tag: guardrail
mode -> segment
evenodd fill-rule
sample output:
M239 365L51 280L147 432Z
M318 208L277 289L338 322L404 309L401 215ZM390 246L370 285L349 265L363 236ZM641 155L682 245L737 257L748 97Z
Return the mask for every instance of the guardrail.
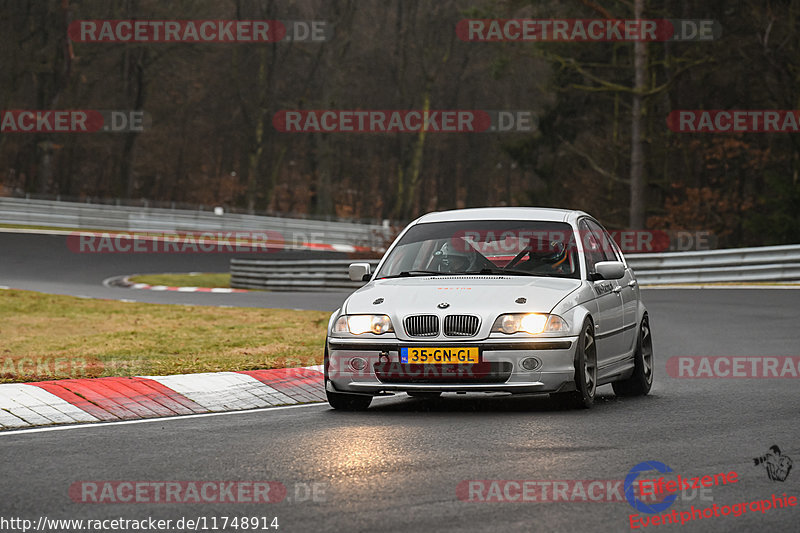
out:
M748 282L769 281L800 281L800 245L792 245L707 251L627 255L626 259L642 285L657 285L681 283ZM343 259L295 261L245 259L232 259L230 265L232 287L258 289L302 291L336 291L355 290L364 283L350 281L348 277L348 265L353 262L369 262L374 268L379 260Z
M319 243L379 247L384 246L390 231L388 226L322 220L300 219L228 213L217 215L213 212L181 209L152 208L0 197L0 224L13 224L138 232L241 232L274 231L282 234L286 244L303 243Z
M642 284L707 283L731 282L800 281L800 245L789 245L690 252L677 252L653 254L639 254L627 256L628 263L634 268L637 277Z
M336 259L324 260L270 260L248 259L232 259L230 263L231 287L236 288L300 291L335 291L356 290L365 283L350 281L348 274L348 265L354 262L369 262L374 270L379 260L343 260Z

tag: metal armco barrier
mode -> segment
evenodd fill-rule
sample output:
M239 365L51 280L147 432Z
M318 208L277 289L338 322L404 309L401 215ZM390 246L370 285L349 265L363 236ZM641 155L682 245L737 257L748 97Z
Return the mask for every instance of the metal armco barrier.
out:
M689 252L678 252L654 254L639 254L626 256L628 262L633 268L640 283L653 285L658 284L691 283L787 281L800 281L800 245L788 245Z
M295 291L334 291L355 290L364 285L364 282L353 282L348 278L348 265L355 262L369 262L374 270L379 260L348 259L344 260L335 259L327 260L269 260L247 259L232 259L230 263L231 287L235 288Z
M334 221L275 217L228 213L216 216L213 212L178 209L150 208L0 197L0 224L14 224L138 232L254 232L266 230L282 233L285 244L310 242L378 247L384 246L390 230L385 226Z
M800 281L800 245L792 245L707 251L627 255L626 259L642 285L657 285L683 283L790 281ZM348 264L355 262L369 262L375 268L379 260L345 259L296 261L241 259L233 259L230 264L232 288L245 288L296 291L334 291L355 290L364 283L350 281L348 275Z

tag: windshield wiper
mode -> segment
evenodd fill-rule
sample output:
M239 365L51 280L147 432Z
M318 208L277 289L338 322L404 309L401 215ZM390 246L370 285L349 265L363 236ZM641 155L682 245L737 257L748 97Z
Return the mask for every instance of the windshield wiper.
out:
M556 273L538 272L532 272L517 270L503 270L503 273L506 273L514 275L534 276L539 277L564 277L564 276Z
M409 271L404 271L398 274L387 276L383 276L376 279L386 279L406 277L422 276L435 275L447 275L450 273L444 272L435 271L419 270L411 270Z
M493 269L489 268L484 268L479 271L443 272L436 271L418 270L404 271L398 274L387 276L383 276L376 279L387 279L422 276L447 276L470 275L511 275L545 277L562 277L556 274L542 273L537 273L519 270L509 270L498 268Z
M459 274L483 275L501 275L505 273L502 269L483 268L479 271L466 271Z
M500 268L490 269L492 268L484 268L479 271L467 271L463 274L492 275L494 274L499 275L510 275L533 276L556 277L558 274L540 273L518 270L508 270Z

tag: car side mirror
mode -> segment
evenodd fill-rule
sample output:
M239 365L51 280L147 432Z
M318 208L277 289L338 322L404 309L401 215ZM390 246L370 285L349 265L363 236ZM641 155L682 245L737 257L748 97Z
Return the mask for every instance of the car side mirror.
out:
M371 276L371 265L368 263L354 263L349 265L348 271L349 273L349 277L351 281L368 281Z
M625 273L625 267L623 263L619 261L603 261L595 264L595 272L601 279L610 280L615 280L624 277Z

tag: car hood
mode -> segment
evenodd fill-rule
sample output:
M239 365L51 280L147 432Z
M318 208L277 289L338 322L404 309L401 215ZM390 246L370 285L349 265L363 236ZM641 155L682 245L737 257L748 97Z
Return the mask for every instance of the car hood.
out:
M511 312L535 312L548 313L566 296L581 286L581 280L549 277L517 276L465 276L445 276L398 278L378 280L369 283L351 295L346 302L343 311L348 314L367 313L385 313L396 319L412 314L432 313L441 315L463 313L477 314L485 318ZM524 297L524 303L516 302ZM443 309L439 304L448 304Z

